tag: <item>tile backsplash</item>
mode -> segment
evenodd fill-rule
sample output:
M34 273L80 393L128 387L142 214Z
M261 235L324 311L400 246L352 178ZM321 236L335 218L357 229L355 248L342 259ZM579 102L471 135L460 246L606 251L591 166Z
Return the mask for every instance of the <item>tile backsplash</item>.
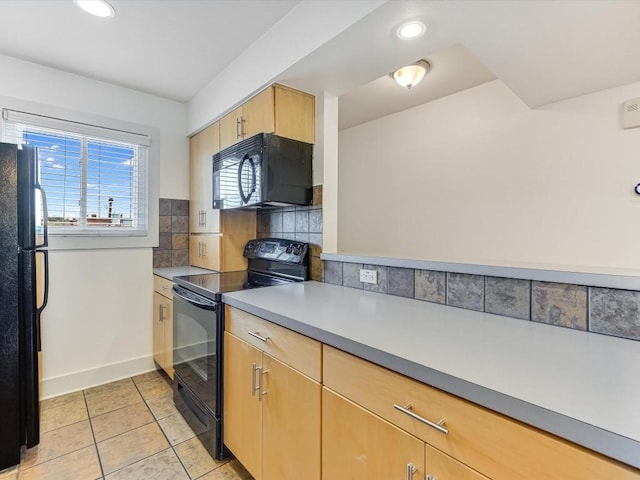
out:
M324 260L321 281L334 284L420 300L511 317L515 319L531 321L616 336L640 341L640 291L577 285L570 284L449 272ZM362 268L376 270L378 274L378 283L374 285L359 282L359 272Z
M616 336L640 341L640 291L491 276L327 260L321 261L323 224L322 209L322 186L314 186L312 206L265 209L257 211L257 238L276 237L308 242L310 246L310 279L319 281L386 294L404 297L536 322ZM160 199L160 247L154 250L154 266L188 265L188 201ZM378 282L374 285L360 282L359 273L362 268L377 271Z
M322 262L319 257L322 252L322 231L323 226L322 215L322 186L313 186L313 201L311 206L292 206L276 208L262 209L257 211L257 238L265 238L269 237L290 239L309 243L310 247L310 279L322 281Z
M153 249L153 268L181 266L187 266L189 262L189 200L166 199L162 198L159 201L159 246Z

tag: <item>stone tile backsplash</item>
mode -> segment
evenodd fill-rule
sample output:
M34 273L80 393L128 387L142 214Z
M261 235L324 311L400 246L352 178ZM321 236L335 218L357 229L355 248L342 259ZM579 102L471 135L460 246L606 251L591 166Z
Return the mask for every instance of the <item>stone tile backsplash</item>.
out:
M636 291L619 290L593 287L589 289L590 320L589 318L590 331L623 337L640 341L640 292Z
M388 294L410 298L414 298L415 294L415 275L413 269L396 267L389 267L388 272Z
M463 308L575 329L584 330L640 341L640 291L634 291L518 279L466 274L335 261L322 261L323 281L334 284ZM378 285L366 284L359 281L359 273L361 268L377 270L378 274Z
M492 313L522 319L529 319L531 314L531 281L527 280L495 277L486 277L485 284L485 312Z
M153 268L180 266L187 266L189 263L189 200L166 199L162 198L159 201L159 246L153 248Z
M357 289L404 297L520 319L627 338L640 341L640 291L632 291L509 278L505 278L449 272L321 260L323 223L322 200L322 186L314 186L313 191L313 202L311 206L259 210L257 214L258 237L288 238L308 242L310 246L310 279ZM161 201L161 232L173 226L184 228L174 216L184 214L185 204L169 205ZM360 282L359 277L361 268L377 270L378 280L376 285ZM172 232L172 247L183 245L179 232ZM161 238L161 246L166 246L169 240ZM154 267L157 253L154 248ZM188 202L186 212L188 230ZM188 244L186 260L188 264Z
M310 248L309 259L310 278L313 280L322 281L325 275L323 264L320 258L322 251L322 186L313 186L313 200L311 206L291 206L258 210L257 215L257 238L265 238L269 237L290 239L309 243ZM342 271L340 267L340 278L336 277L337 271L330 271L326 280L330 283L342 284Z
M484 277L480 275L476 275L456 273L447 273L446 304L449 305L472 310L480 311L484 311L484 300L485 294Z
M587 287L567 284L535 281L532 284L532 308L531 317L533 321L557 325L576 329L587 330Z
M415 270L415 298L421 300L442 304L446 304L446 272L423 270Z

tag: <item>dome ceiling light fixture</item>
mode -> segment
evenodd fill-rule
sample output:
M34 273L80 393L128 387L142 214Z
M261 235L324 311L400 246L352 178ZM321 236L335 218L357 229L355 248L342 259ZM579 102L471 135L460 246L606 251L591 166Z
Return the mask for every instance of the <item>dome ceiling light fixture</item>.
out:
M430 64L425 60L419 60L413 64L400 68L391 74L392 78L401 86L410 89L422 81L423 77L430 71Z
M397 28L396 33L399 38L405 40L410 40L418 38L423 35L426 31L426 25L422 22L415 20L411 20L413 21L408 21L402 24Z
M92 15L103 18L110 18L115 16L115 10L107 1L103 0L74 0L74 3L80 8L86 12Z

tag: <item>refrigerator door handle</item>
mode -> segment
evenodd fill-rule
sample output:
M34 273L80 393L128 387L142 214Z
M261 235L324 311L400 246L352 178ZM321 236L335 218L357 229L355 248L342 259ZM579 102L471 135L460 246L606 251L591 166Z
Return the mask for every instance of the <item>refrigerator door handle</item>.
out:
M38 250L34 253L36 254L40 253L44 255L44 288L42 305L36 306L35 317L35 324L37 343L37 347L38 351L41 351L41 315L48 302L49 286L49 259L47 250Z
M35 183L35 189L39 190L41 194L42 201L43 215L43 239L41 244L38 244L34 247L37 248L48 247L48 211L46 195L45 191L39 183Z

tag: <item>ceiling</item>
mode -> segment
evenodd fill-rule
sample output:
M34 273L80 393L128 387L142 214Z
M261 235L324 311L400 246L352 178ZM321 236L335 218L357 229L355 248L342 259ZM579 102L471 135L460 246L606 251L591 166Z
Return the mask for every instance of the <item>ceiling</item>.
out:
M72 0L0 0L0 18L4 19L0 34L0 53L181 102L187 101L295 6L299 1L285 0L108 0L116 11L116 16L109 19L102 19L88 15L77 7Z
M640 81L640 1L612 0L527 0L513 1L489 0L379 1L370 13L322 43L272 79L314 93L328 92L340 97L340 121L341 129L451 94L497 78L532 108L591 92ZM366 0L178 0L110 0L117 13L113 19L103 20L87 16L69 0L1 0L0 53L185 103L217 78L239 57L269 40L268 32L280 29L302 3L315 3L323 8L344 9L347 3ZM408 92L390 81L388 74L400 66L425 58L433 67L423 82ZM394 37L395 27L408 18L417 18L427 24L427 34L411 43ZM305 35L305 25L298 25L298 35ZM292 45L302 41L300 37L287 39ZM240 99L231 99L229 107Z

